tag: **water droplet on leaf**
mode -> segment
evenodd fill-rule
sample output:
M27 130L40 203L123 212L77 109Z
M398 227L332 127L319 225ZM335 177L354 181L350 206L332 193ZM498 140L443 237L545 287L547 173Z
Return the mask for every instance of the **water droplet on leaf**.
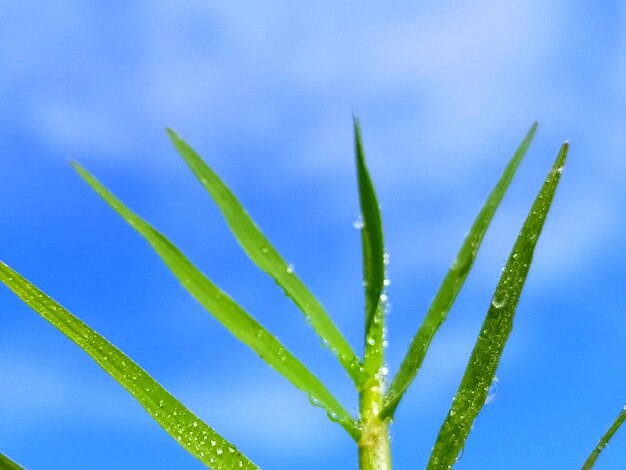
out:
M499 388L499 379L496 377L494 377L490 386L488 390L487 395L485 401L485 405L487 405L493 403L496 399Z

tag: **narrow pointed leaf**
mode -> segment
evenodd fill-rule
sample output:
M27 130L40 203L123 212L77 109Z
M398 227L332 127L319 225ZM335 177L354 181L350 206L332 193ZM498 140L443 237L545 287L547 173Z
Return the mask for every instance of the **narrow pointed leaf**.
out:
M24 470L24 468L6 456L1 453L0 454L0 470Z
M37 313L58 329L88 354L101 367L129 392L162 428L190 453L211 468L233 468L256 469L255 465L231 444L178 401L147 373L120 350L4 263L0 262L0 280Z
M594 465L597 459L602 451L608 444L610 440L617 431L626 420L626 405L624 405L620 412L614 421L611 426L607 431L602 437L583 465L581 470L590 470Z
M146 239L187 291L233 335L253 350L266 362L326 410L333 420L339 422L354 438L358 438L358 428L350 415L316 377L271 334L258 322L200 272L168 239L129 209L106 189L101 183L78 164L74 162L73 166L92 188L137 231Z
M514 175L532 140L537 128L537 123L534 123L510 160L503 173L474 222L430 306L424 319L412 341L405 357L386 394L385 406L380 416L387 417L392 416L401 399L418 372L434 336L446 317L472 267L488 227Z
M383 293L385 274L384 247L381 216L377 197L366 165L359 120L355 116L354 123L357 175L362 222L361 230L363 265L363 279L365 287L366 306L365 337L365 368L370 375L375 373L383 364L383 329L384 318L381 299Z
M313 328L339 360L358 387L364 380L360 361L342 334L319 302L298 277L291 266L285 261L264 235L229 188L224 183L206 164L192 148L171 129L166 129L170 138L181 156L220 209L231 231L249 258L262 270L272 277L276 282L301 310Z
M534 251L557 187L567 154L569 144L565 143L561 148L556 160L537 197L514 245L497 286L490 306L463 377L448 414L441 428L427 466L428 469L450 469L462 449L476 417L484 405L490 385L494 379L503 350L512 328L514 316L533 256Z

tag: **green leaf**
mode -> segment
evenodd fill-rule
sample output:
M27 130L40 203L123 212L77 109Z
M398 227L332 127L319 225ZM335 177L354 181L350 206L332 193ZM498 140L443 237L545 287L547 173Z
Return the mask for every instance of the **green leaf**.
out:
M602 451L608 444L610 440L626 419L626 405L624 405L614 421L611 426L600 440L583 465L581 470L590 470L594 465L597 459Z
M447 416L441 428L427 467L429 469L449 469L455 462L459 453L462 449L476 417L483 407L505 345L511 331L514 316L533 256L536 245L554 196L566 158L568 147L567 141L562 147L536 199L516 241L503 271L462 380Z
M485 234L494 214L511 182L515 173L533 138L537 128L536 121L532 126L512 157L474 222L432 302L424 319L412 341L405 357L387 392L381 417L391 417L404 394L416 376L420 368L434 336L445 319L472 267Z
M249 258L262 270L272 277L276 282L301 310L310 324L339 360L357 386L361 385L365 379L359 359L347 341L319 302L298 277L291 266L285 261L264 235L229 188L224 183L206 164L192 148L171 129L167 129L168 134L178 152L218 206L231 231Z
M359 120L354 116L355 148L356 152L357 174L362 222L361 232L363 260L363 279L365 288L366 308L365 337L365 359L364 364L367 372L371 375L375 374L383 364L383 337L384 315L381 297L383 293L385 276L385 257L381 216L378 202L374 188L366 165Z
M29 306L81 348L101 367L131 394L162 428L190 453L211 468L232 468L257 469L255 465L231 444L178 401L147 373L120 350L4 263L0 262L0 280Z
M311 401L326 409L330 418L340 423L350 434L353 438L358 439L359 431L352 417L314 375L297 359L291 354L283 344L235 302L208 279L164 236L125 206L122 202L110 193L101 183L78 164L73 162L73 166L92 188L137 231L146 239L187 291L233 335L257 353L261 358L298 388L307 393Z
M24 468L6 456L1 453L0 454L0 470L24 470Z

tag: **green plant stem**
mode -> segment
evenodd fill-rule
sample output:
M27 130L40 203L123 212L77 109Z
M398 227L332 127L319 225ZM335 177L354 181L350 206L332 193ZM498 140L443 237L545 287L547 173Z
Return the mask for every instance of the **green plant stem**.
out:
M359 470L391 470L390 442L389 441L388 426L389 420L380 418L379 414L383 404L384 392L380 375L377 375L369 380L361 391L360 396L361 436L358 442L359 456Z
M582 470L590 470L594 465L597 459L602 451L608 444L610 440L615 433L626 420L626 404L622 409L613 423L609 429L605 434L600 440L597 445L591 453L586 461L582 466Z

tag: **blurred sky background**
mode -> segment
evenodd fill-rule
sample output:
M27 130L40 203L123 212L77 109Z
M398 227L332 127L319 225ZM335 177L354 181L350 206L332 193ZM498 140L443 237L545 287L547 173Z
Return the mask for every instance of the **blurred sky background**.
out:
M626 5L623 1L499 0L416 2L261 1L0 1L0 257L126 352L185 403L264 469L357 469L356 447L344 431L244 346L238 343L182 289L148 245L77 176L67 162L73 158L88 168L131 207L171 238L206 274L287 344L352 411L357 401L349 379L281 290L249 262L230 234L215 207L170 145L163 128L169 125L193 145L233 189L268 236L329 311L356 349L361 350L363 315L359 234L351 224L358 213L351 112L361 117L366 153L382 207L390 262L389 369L393 375L463 237L508 160L534 119L540 121L537 136L488 232L474 268L412 387L399 407L393 427L393 456L397 469L423 468L460 379L509 250L562 141L571 140L570 156L521 299L514 329L498 371L500 385L497 399L480 413L457 469L578 468L626 400L626 243ZM0 450L31 469L199 469L203 467L155 424L137 403L79 349L2 287L0 295ZM622 430L601 456L597 468L626 468L626 431Z

